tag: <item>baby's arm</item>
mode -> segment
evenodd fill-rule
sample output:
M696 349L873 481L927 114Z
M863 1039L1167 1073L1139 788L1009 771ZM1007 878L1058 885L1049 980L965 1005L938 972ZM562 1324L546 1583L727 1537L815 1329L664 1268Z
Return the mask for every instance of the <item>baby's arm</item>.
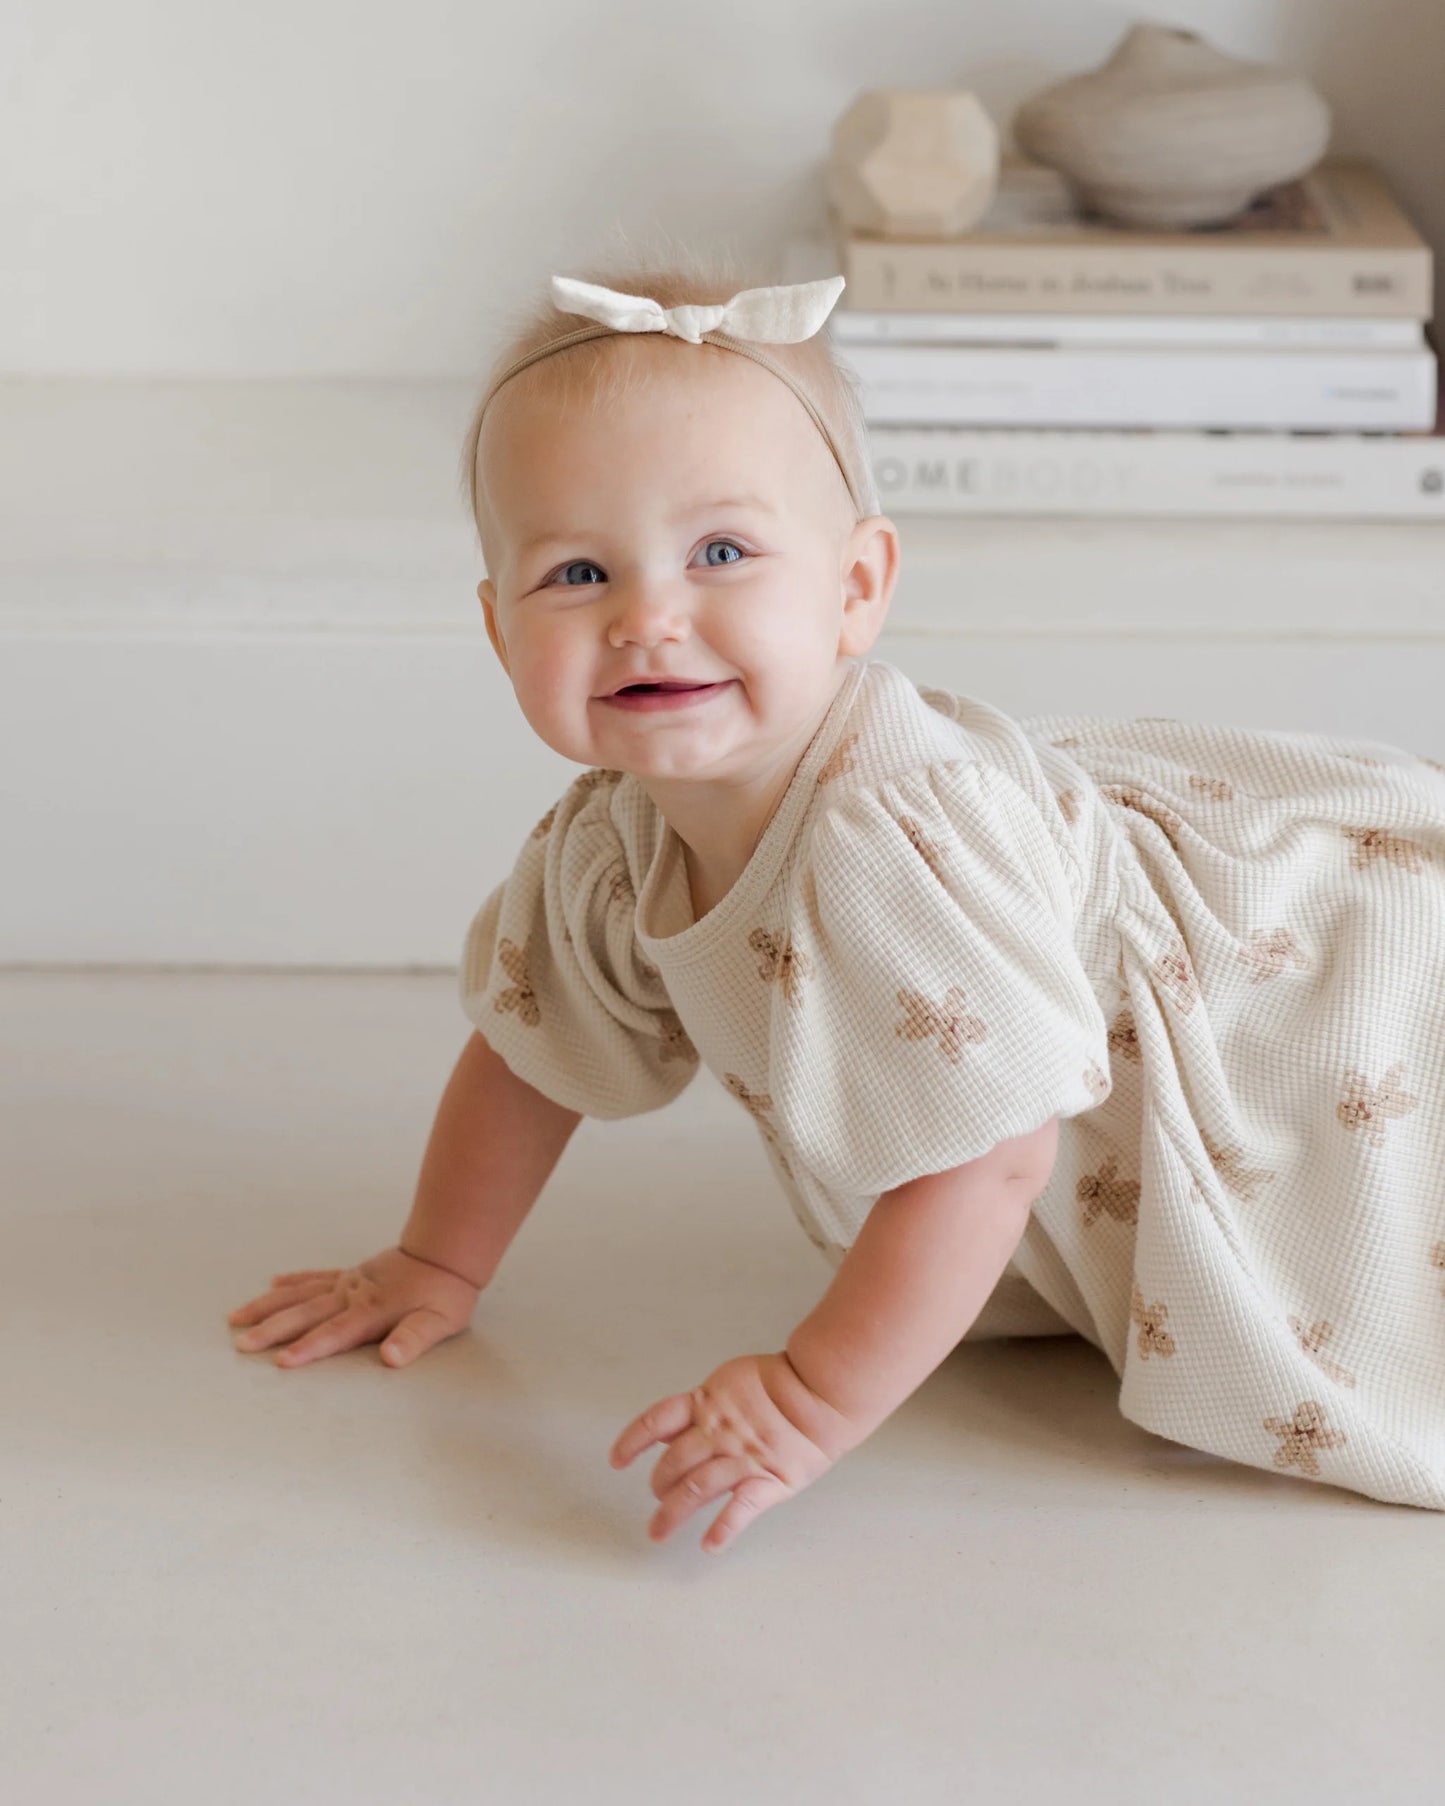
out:
M516 1076L479 1033L474 1032L464 1049L441 1100L420 1173L414 1204L399 1244L403 1252L455 1273L479 1289L486 1287L581 1119Z
M650 1479L659 1506L648 1533L659 1541L707 1502L729 1491L733 1496L702 1538L704 1550L722 1550L756 1515L807 1486L871 1433L933 1371L973 1324L1023 1235L1032 1205L1049 1180L1057 1150L1057 1118L1034 1132L998 1143L988 1154L951 1170L918 1178L881 1195L819 1304L790 1335L784 1351L734 1357L691 1391L661 1399L626 1426L610 1453L613 1467L624 1467L657 1441L668 1443Z
M787 1338L786 1355L806 1391L799 1408L811 1414L823 1446L836 1455L862 1441L917 1388L964 1336L986 1302L1021 1239L1032 1205L1048 1182L1057 1152L1058 1118L1052 1118L1037 1131L998 1143L988 1154L949 1171L920 1177L879 1197L821 1301Z

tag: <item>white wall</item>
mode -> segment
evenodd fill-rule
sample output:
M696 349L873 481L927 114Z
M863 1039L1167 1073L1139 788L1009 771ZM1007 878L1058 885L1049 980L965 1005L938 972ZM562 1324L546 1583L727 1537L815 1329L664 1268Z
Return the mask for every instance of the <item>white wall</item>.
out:
M1097 0L630 0L621 5L428 1L7 0L0 16L0 962L454 964L471 914L572 770L524 731L485 642L474 591L481 559L454 474L470 398L504 313L546 279L658 227L768 259L790 230L817 225L830 125L861 87L971 83L1001 119L1042 83L1103 59L1138 12ZM1254 523L933 523L903 520L904 568L882 656L1014 712L1168 713L1384 737L1438 756L1445 677L1445 536L1438 528ZM1147 13L1204 30L1227 48L1308 68L1335 103L1338 149L1377 154L1438 245L1445 237L1445 0L1170 0Z
M884 85L974 85L1001 121L1037 86L1102 59L1135 17L1191 24L1237 54L1278 59L1309 71L1337 109L1336 149L1377 155L1437 245L1445 245L1445 0L1165 0L1134 7L1087 0L663 0L550 0L522 7L505 0L251 0L239 7L208 0L8 0L0 29L0 367L19 373L470 375L489 357L499 313L546 278L655 225L768 256L786 231L817 220L829 127L859 88Z
M0 962L388 966L454 966L469 919L575 770L528 731L483 632L471 530L452 487L469 383L9 380L0 396ZM997 520L902 516L902 574L879 653L918 680L981 697L1014 714L1158 714L1382 739L1445 758L1445 526L1438 522Z

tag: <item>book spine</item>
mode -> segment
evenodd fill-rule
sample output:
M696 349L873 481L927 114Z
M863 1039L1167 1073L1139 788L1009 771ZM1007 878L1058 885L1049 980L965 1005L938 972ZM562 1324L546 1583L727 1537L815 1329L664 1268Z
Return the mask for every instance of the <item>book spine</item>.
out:
M1024 311L1063 314L1207 315L1377 317L1425 320L1432 310L1432 264L1428 247L1410 246L1377 249L1299 246L1288 250L1157 245L1145 239L1137 246L1017 245L955 241L906 242L866 239L844 233L836 249L852 307L863 311L981 313Z
M836 355L858 377L865 420L871 425L933 425L1367 431L1429 430L1435 420L1437 379L1434 352L1337 352L1232 350L906 346L880 345L837 346Z
M869 430L872 464L884 513L1014 516L1312 518L1445 521L1445 435L1391 437L983 431L947 428L923 429L875 428Z
M1302 347L1324 349L1410 349L1425 343L1422 322L1404 319L1278 316L993 314L871 312L839 307L829 317L828 326L838 344L900 343L909 344L1009 343L1042 346L1060 345Z

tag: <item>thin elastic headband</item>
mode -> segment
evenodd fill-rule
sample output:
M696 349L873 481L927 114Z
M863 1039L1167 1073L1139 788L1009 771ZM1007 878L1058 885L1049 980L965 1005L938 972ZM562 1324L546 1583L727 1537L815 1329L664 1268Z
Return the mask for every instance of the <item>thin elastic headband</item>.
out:
M552 276L553 297L561 311L580 313L604 322L576 330L530 352L506 367L491 384L477 414L477 430L494 395L505 383L531 365L572 346L601 337L658 330L691 343L708 343L751 358L786 384L799 399L836 460L859 518L867 517L869 509L830 430L810 395L783 366L748 340L795 343L815 334L845 285L841 275L816 282L742 291L725 304L686 304L667 310L649 297L632 296L570 278ZM722 321L749 328L747 339L721 328Z

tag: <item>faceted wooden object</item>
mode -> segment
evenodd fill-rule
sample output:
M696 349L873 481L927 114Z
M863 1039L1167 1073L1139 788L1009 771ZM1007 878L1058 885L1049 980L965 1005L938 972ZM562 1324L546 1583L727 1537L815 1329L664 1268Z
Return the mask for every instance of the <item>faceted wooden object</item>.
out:
M995 124L975 95L963 90L876 89L862 92L834 126L828 176L828 198L844 226L887 236L952 236L966 231L987 211L996 190L999 166L999 134Z

